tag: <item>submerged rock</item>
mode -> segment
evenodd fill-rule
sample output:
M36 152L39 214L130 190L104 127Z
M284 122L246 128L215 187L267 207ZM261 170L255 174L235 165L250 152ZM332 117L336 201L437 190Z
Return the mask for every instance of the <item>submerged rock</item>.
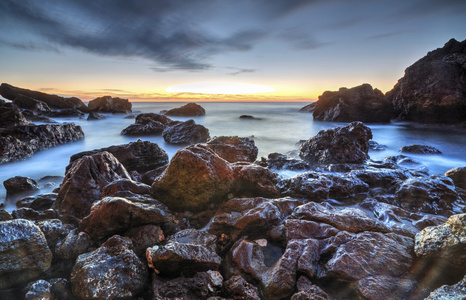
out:
M360 122L353 122L344 127L338 127L331 129L319 131L317 135L311 138L301 145L299 155L302 159L308 162L321 164L340 163L362 163L369 158L368 152L370 147L369 142L372 138L372 134L371 129Z
M124 99L116 97L107 96L103 96L90 101L89 100L88 107L90 111L98 112L121 113L127 113L131 112L132 104L127 100L129 99Z
M236 136L222 136L218 137L214 137L207 141L207 146L211 149L221 157L231 163L242 161L253 162L257 159L258 148L256 147L253 139L246 137L244 138Z
M181 107L172 109L167 111L164 115L171 116L183 116L188 117L199 116L203 116L205 115L205 111L203 107L195 103L189 103Z
M442 152L434 147L425 145L411 145L407 146L404 146L398 151L404 153L423 154L442 154Z
M192 119L185 122L182 122L166 128L163 132L162 135L165 141L170 144L184 144L186 145L198 143L205 143L209 138L209 130L202 125L196 123Z
M7 192L7 195L22 194L20 193L31 192L37 190L39 190L39 186L36 181L31 178L27 177L20 176L17 176L10 178L3 182L3 184Z

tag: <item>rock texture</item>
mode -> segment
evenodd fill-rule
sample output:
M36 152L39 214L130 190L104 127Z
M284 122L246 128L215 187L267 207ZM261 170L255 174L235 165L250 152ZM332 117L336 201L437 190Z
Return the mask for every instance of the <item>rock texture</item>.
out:
M189 103L181 107L172 109L167 111L164 115L171 116L182 116L189 117L200 116L204 116L205 114L205 109L201 106L195 103Z
M7 180L3 182L3 184L7 192L7 195L21 194L22 193L34 191L39 189L39 186L36 181L29 177L15 176L15 177L7 179Z
M189 121L179 123L175 125L168 127L163 131L162 135L164 139L167 143L174 144L186 145L198 143L205 143L209 138L209 130L202 125L196 124L194 120L187 120Z
M450 39L443 47L430 52L405 70L405 75L398 82L393 89L386 94L386 98L393 103L396 117L400 119L425 123L458 123L466 121L466 79L464 75L466 71L466 41L459 42L454 39Z
M424 300L461 300L466 298L466 275L461 281L456 284L452 285L445 285L431 292L430 295Z
M369 142L372 137L371 129L360 122L353 122L344 127L338 127L331 129L319 131L317 135L311 138L301 145L299 154L302 159L311 163L325 164L336 163L362 163L369 158L368 153L370 147Z
M444 175L452 179L456 187L463 188L461 189L466 189L466 167L460 167L449 170Z
M407 146L404 146L398 151L404 153L423 154L441 154L442 152L434 147L426 145L411 145Z
M30 97L22 95L17 95L12 103L24 109L27 109L39 114L43 113L47 113L51 111L50 107L44 102L39 100L34 99Z
M392 109L391 102L384 98L384 94L379 89L374 89L368 84L364 84L359 86L351 88L340 88L339 91L326 91L320 96L315 104L310 107L306 107L306 111L312 110L314 120L320 121L343 122L351 122L356 121L372 123L384 123L389 122L392 116Z
M127 100L129 99L124 99L116 97L107 96L103 96L90 101L88 105L88 110L98 112L121 113L127 113L131 112L132 104Z
M257 157L258 149L255 145L254 140L250 138L243 138L236 136L223 136L219 137L214 137L207 142L207 146L211 149L221 157L231 163L241 161L254 162Z

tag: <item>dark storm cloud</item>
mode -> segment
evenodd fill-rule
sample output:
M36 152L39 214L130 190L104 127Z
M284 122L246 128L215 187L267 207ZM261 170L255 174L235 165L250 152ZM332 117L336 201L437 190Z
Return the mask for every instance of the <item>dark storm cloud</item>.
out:
M277 1L259 0L255 1L239 0L234 2L225 0L214 1L202 0L191 1L167 0L139 0L135 1L121 0L110 1L102 0L85 1L81 0L57 0L33 1L1 0L0 5L0 25L5 28L12 26L34 35L34 41L41 43L45 40L52 47L59 45L80 49L91 53L108 56L137 57L148 59L156 63L155 71L186 70L205 70L211 68L210 59L217 54L233 51L247 51L268 34L256 28L240 28L226 36L219 37L202 28L202 21L215 14L228 14L230 10L240 14L243 10L267 20L275 20L314 2L316 0L299 0ZM37 50L39 44L23 44L3 38L2 44L14 47L22 47ZM237 24L242 24L240 18Z

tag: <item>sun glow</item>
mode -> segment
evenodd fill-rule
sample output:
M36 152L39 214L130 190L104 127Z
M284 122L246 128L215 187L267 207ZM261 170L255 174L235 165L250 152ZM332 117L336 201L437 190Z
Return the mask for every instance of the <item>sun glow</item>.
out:
M262 93L266 93L275 92L275 89L267 86L255 84L235 82L197 82L193 83L190 83L171 86L166 89L166 92L173 93L185 93L208 94L245 94Z

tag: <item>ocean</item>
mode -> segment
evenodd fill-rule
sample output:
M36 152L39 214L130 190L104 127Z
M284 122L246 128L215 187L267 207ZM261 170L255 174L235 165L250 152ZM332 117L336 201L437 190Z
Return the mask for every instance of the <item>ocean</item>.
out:
M325 122L313 121L312 114L299 112L300 108L307 104L302 102L256 102L198 103L207 110L205 116L192 118L209 129L211 136L230 136L253 137L259 152L258 158L273 152L285 153L297 150L299 141L309 139L321 130L347 125L347 123ZM172 157L180 147L165 143L162 136L153 136L133 137L120 135L121 130L134 123L134 119L128 119L122 114L104 114L107 118L103 120L90 121L74 118L54 118L58 122L72 122L81 126L86 137L82 140L41 151L24 160L0 165L0 183L14 176L26 176L38 181L46 176L63 176L70 156L78 152L127 143L141 139L156 143ZM374 141L387 147L384 151L369 151L371 160L383 160L384 157L401 154L397 151L403 146L414 144L420 144L432 146L442 151L442 155L406 155L420 163L416 168L426 168L430 174L442 174L452 168L466 166L466 135L464 131L418 126L408 123L393 123L389 124L366 124L371 128ZM134 114L151 112L156 113L186 104L177 102L132 102ZM56 182L40 190L40 193L49 192L59 185L62 178L49 178L39 182L41 186L48 182ZM0 188L0 204L6 197L6 191L2 184ZM296 172L284 171L279 174L285 176L294 176ZM240 115L251 115L256 119L240 119ZM6 201L7 209L14 209L14 203ZM191 118L171 117L175 120L186 120Z

